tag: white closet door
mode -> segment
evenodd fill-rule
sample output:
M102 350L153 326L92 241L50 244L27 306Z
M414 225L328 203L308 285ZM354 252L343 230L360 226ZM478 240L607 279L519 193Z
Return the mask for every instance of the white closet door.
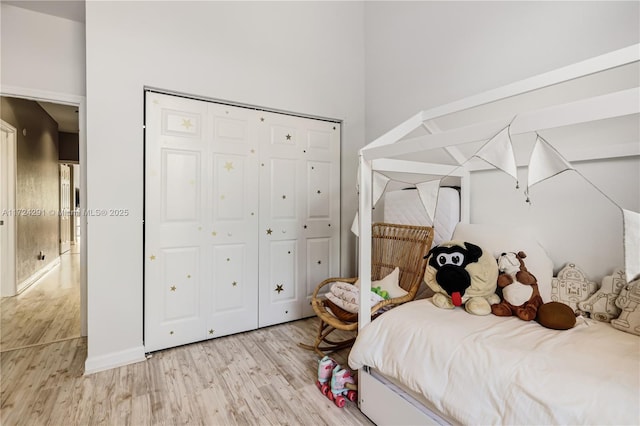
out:
M259 130L261 148L260 175L260 277L259 326L261 327L301 318L312 314L308 299L317 283L338 272L339 266L339 126L334 123L264 112Z
M258 320L258 219L259 208L258 167L258 148L255 133L257 117L254 110L211 103L208 108L212 133L210 144L211 191L207 195L213 204L207 230L209 245L207 266L210 270L211 280L207 297L209 308L207 312L207 337L216 337L257 328Z
M205 222L208 216L208 173L206 165L208 160L208 146L206 133L208 126L206 103L165 95L146 93L145 184L145 350L152 351L205 339L206 319L203 313L206 308L205 287L210 278L207 274L207 243Z
M252 136L251 123L256 118L251 110L148 92L147 99L145 215L145 349L151 351L257 328L258 256L257 231L258 189L256 184L258 177L256 138Z
M306 124L304 143L305 147L304 152L305 191L306 197L303 213L305 254L305 274L303 282L304 300L302 311L302 317L315 315L311 307L311 297L314 290L319 283L330 277L336 277L340 275L340 130L340 124L313 120L309 120Z
M318 282L339 272L340 190L340 129L339 124L148 92L146 96L145 166L145 350L152 351L314 315L308 301Z

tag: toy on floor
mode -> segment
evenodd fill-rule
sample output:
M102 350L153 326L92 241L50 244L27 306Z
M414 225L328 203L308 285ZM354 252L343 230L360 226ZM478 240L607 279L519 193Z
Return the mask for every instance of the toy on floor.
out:
M341 409L346 403L345 396L352 402L356 400L356 392L351 385L355 385L355 379L350 370L343 368L339 365L335 365L331 379L331 388L327 395L329 399L333 401Z
M333 370L336 366L337 362L328 356L324 356L319 362L318 369L318 378L316 384L320 390L323 395L327 395L330 388L330 383L333 372Z
M326 396L339 407L342 408L346 402L344 395L351 401L355 401L357 393L357 386L355 382L355 378L349 370L343 368L334 360L328 356L324 356L319 362L318 367L318 377L316 384L321 393Z

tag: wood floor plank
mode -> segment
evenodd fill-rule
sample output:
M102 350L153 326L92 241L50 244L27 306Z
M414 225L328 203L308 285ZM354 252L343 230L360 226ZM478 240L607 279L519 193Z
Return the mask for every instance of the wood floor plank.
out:
M74 287L66 281L73 273L63 270L61 263L61 270L47 275L49 283L31 289L10 303L2 300L0 363L0 425L48 425L82 426L91 425L125 426L160 425L258 425L373 425L351 401L341 410L321 394L315 385L318 357L315 353L298 347L298 342L314 340L318 319L311 318L156 352L145 361L85 376L84 365L87 354L87 339L74 334L80 325L72 318L79 318L79 303L64 301L65 297L76 298L72 290L57 300L63 292ZM55 312L49 312L48 322L35 311L30 319L30 310L42 310L46 306L56 306L60 310L77 310L60 316ZM346 350L333 356L339 363L346 363ZM21 303L34 304L24 308Z

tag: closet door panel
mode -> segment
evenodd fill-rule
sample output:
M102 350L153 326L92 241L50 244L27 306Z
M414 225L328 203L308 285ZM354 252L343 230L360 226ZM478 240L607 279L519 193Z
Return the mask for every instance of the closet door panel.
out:
M163 293L165 297L163 310L164 318L163 325L168 326L177 326L192 322L198 318L200 309L198 304L200 293L199 287L192 284L197 281L199 275L200 251L198 247L184 247L162 250L160 255L163 267L162 281L165 289Z
M314 315L310 303L312 293L316 286L326 278L340 276L340 151L340 124L309 119L303 134L304 170L306 184L304 190L306 203L303 210L304 236L306 249L305 280L302 284L304 292L303 317Z
M332 252L332 242L331 238L309 238L305 241L307 242L306 274L305 281L306 285L304 289L305 296L309 301L317 285L326 279L335 276L332 272L335 268L334 256ZM309 305L308 302L305 307Z
M203 132L207 118L205 104L164 95L147 94L147 112L145 158L145 311L145 350L152 351L204 339L204 323L202 297L205 284L208 280L206 268L203 268L205 253L201 231L207 210L206 196L208 173L206 169L207 145Z
M160 271L158 279L155 283L156 297L155 303L148 303L147 312L157 320L153 327L147 329L146 339L154 344L147 350L153 350L180 345L185 343L203 339L200 326L201 320L200 289L198 285L200 278L200 266L201 254L198 247L183 247L160 250L157 256L157 261Z
M299 121L294 117L272 113L263 113L259 130L261 175L260 180L261 192L260 211L260 262L259 323L261 327L301 318L300 306L302 299L302 292L298 284L304 272L304 253L305 247L300 244L299 238L303 230L301 206L304 202L304 175L300 160L302 151L300 143L300 132Z
M298 200L297 191L298 181L297 162L293 159L284 159L276 158L270 160L270 176L268 188L270 195L269 199L271 218L276 221L294 221L298 219L297 198Z
M210 120L212 124L210 146L211 191L209 197L211 204L211 215L207 222L207 229L210 258L208 263L211 279L207 292L206 334L208 339L257 328L258 324L258 213L258 170L255 134L256 119L255 112L247 109L217 104L209 104Z
M307 161L307 186L306 190L307 194L307 202L306 217L310 220L331 220L331 215L332 197L336 194L332 194L331 181L332 166L330 162L326 161Z
M162 181L161 186L162 196L162 214L164 222L198 222L202 211L201 206L201 185L202 187L200 152L172 149L162 149L161 171Z
M267 281L271 283L269 297L271 303L281 303L296 301L298 292L296 284L297 280L297 242L294 240L284 240L272 242L269 249L271 254L270 258L271 262L270 267L268 271L264 271L267 275Z
M272 241L266 248L269 252L269 263L267 268L261 270L260 285L260 318L259 325L262 327L297 319L301 316L300 294L299 281L299 249L297 240Z

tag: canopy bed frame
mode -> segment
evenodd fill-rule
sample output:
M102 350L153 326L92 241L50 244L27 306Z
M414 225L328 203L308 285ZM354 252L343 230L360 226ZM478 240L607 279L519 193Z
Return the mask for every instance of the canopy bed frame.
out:
M507 127L513 146L517 167L527 166L535 134L593 124L621 127L633 130L631 138L619 137L593 143L567 144L562 146L562 156L568 161L582 161L640 156L640 144L636 136L640 110L639 66L640 45L634 45L435 108L419 112L361 149L359 168L359 219L357 224L359 235L359 271L371 271L371 239L372 209L379 197L375 187L376 174L381 173L390 179L416 183L431 179L454 179L460 188L460 223L470 222L471 185L474 172L495 168L486 158L475 155L485 143ZM378 424L423 424L455 421L415 400L402 390L403 385L374 372L372 367L364 366L359 371L359 405L364 414ZM364 309L369 299L370 275L361 272L359 331L371 323L370 309Z

